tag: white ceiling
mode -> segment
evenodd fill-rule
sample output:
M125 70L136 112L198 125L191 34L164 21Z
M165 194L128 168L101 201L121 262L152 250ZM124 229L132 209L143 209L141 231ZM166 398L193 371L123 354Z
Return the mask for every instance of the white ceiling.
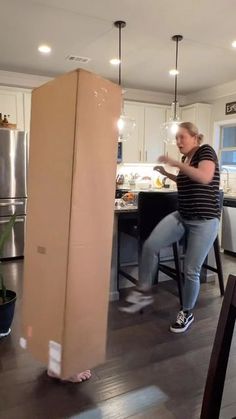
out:
M14 71L47 76L54 76L77 68L79 64L66 61L66 56L73 54L91 58L90 63L79 66L117 82L118 68L110 65L109 60L118 54L118 30L112 25L115 20L125 20L128 24L122 32L123 59L122 70L122 84L127 87L165 92L173 92L174 80L167 71L175 65L175 44L171 39L171 35L182 34L184 38L179 45L179 63L178 92L183 95L191 93L236 79L236 49L231 48L231 43L236 37L236 0L66 0L0 0L0 70ZM49 56L43 56L38 53L37 46L43 43L51 45L53 53Z

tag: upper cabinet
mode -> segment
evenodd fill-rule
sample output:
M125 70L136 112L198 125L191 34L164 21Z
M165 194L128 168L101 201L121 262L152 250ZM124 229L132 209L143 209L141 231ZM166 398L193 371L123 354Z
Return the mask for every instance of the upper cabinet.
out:
M4 115L9 115L8 119L10 123L17 124L17 129L22 130L29 130L30 118L31 97L31 93L26 91L21 91L8 88L0 88L0 112Z
M166 106L147 105L149 106L145 106L144 113L145 128L144 135L144 156L145 162L152 163L156 162L156 161L159 156L164 154L164 144L161 133L162 129L162 124L164 124L166 120Z
M139 103L131 103L125 102L124 107L124 111L127 115L135 120L135 126L134 130L131 135L127 141L123 141L123 150L122 163L135 163L143 161L143 147L144 125L144 107Z
M154 163L159 155L164 154L164 144L161 138L161 126L166 120L166 112L167 106L148 104L137 102L130 102L126 101L124 105L124 110L127 115L135 119L136 125L134 130L131 136L128 140L123 142L123 163Z
M191 105L185 106L181 108L181 120L184 122L190 122L194 123L197 127L200 134L201 132L204 136L204 142L208 143L209 141L211 144L211 134L212 136L211 129L211 105L209 104L197 103Z
M24 125L24 129L29 132L30 131L30 127L31 109L31 92L24 92Z

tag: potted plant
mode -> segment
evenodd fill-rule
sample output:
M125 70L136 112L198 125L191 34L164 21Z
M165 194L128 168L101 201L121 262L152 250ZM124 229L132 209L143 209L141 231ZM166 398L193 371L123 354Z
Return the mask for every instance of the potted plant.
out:
M11 217L5 228L0 236L0 338L9 335L11 331L10 327L13 319L15 307L16 297L16 293L6 288L2 266L2 257L5 244L8 240L11 234L13 227L15 223L16 216L14 213Z

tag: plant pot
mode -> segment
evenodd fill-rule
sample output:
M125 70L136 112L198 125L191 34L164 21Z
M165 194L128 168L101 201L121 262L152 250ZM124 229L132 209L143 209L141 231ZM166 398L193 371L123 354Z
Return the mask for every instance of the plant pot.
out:
M12 291L8 290L6 292L6 296L8 300L8 301L3 304L0 304L0 338L8 335L11 331L10 327L13 319L15 307L16 297L16 293ZM2 291L0 291L0 296L2 295Z

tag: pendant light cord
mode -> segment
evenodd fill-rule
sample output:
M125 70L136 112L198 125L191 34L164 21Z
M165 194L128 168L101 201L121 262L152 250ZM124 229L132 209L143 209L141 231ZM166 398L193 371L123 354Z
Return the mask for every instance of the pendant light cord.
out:
M121 33L122 29L126 26L126 22L124 21L115 21L114 24L114 26L118 28L119 32L118 52L119 54L119 76L118 80L119 86L121 86L122 72L122 46Z
M119 25L119 86L121 86L121 25Z
M178 73L177 75L178 67L178 43L179 41L177 37L176 44L176 60L175 67L176 71L175 80L174 97L174 120L178 119L177 118L177 85Z
M174 35L172 38L172 40L176 42L176 53L175 68L176 72L175 77L174 97L174 120L177 120L177 99L178 75L178 52L179 40L180 42L183 38L183 36L181 35Z

